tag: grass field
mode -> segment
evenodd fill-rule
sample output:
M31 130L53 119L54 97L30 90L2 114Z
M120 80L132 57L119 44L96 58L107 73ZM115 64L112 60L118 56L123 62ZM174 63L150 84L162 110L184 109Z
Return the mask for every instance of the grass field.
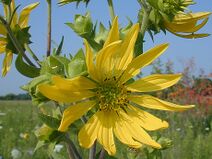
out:
M12 158L11 154L12 150L18 150L20 153L20 159L44 159L48 158L45 148L39 150L33 154L33 151L36 145L37 141L34 131L36 127L41 126L41 123L37 116L38 110L34 105L33 107L30 101L0 101L0 156L6 159L10 159ZM170 138L173 142L173 146L166 150L162 151L162 159L212 159L212 143L211 118L211 114L198 116L198 113L191 111L183 113L157 113L157 116L161 116L165 119L170 122L170 127L168 129L159 131L158 133L165 137ZM137 156L137 159L142 158L147 158L138 150L132 151L129 149L127 149L128 158L132 158L129 154L132 156ZM126 149L122 150L118 150L118 153L126 153ZM66 149L63 147L60 153L65 153ZM195 111L199 111L197 107ZM125 156L123 159L127 157Z

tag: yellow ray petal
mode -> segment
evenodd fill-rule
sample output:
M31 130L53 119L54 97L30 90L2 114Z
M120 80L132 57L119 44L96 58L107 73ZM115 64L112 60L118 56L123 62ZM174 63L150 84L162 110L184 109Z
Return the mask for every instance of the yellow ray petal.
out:
M154 74L140 79L136 81L131 84L127 85L127 89L131 91L148 92L160 90L167 88L175 84L179 81L182 76L181 74Z
M67 103L74 102L82 99L91 97L95 95L94 93L90 91L86 91L85 89L85 91L75 92L64 90L62 90L55 86L53 86L46 84L42 84L38 86L39 91L45 96L50 99L51 99L55 101Z
M185 106L179 105L165 101L159 99L149 95L143 95L141 96L131 96L130 95L129 100L144 107L152 109L156 109L170 111L182 111L187 110L194 107L194 105L183 105Z
M87 41L88 40L84 40L86 52L86 61L87 69L89 74L92 78L93 79L97 81L99 81L98 75L98 71L97 73L94 63L93 59L94 61L93 53Z
M116 16L113 21L113 23L111 29L105 42L103 48L104 48L110 44L118 40L119 40L119 32L118 21L118 17Z
M0 22L0 35L2 35L6 36L7 32L3 24Z
M3 62L2 73L3 78L4 77L4 75L5 77L8 72L10 70L13 57L13 54L10 52L6 52Z
M190 34L186 35L184 34L180 34L172 32L174 35L178 36L183 38L190 39L203 38L208 36L211 35L206 33L200 34Z
M97 135L97 138L99 142L104 148L108 153L110 155L115 155L116 151L116 147L114 142L113 131L114 125L114 121L111 120L111 116L115 115L114 114L114 112L110 112L109 110L108 112L102 111L104 112L98 111L100 112L96 113L99 121L100 119L100 124L99 131Z
M123 121L118 118L120 117L115 114L114 117L116 118L113 120L117 121L115 123L114 132L116 137L123 143L129 146L130 147L136 148L140 148L142 145L142 144L134 140L130 134L126 132L128 132L128 129L126 129L125 123L121 122Z
M150 131L154 131L155 130L167 128L170 125L167 122L160 119L154 116L147 112L132 106L129 106L130 111L129 109L127 112L131 119L145 129Z
M76 91L80 91L84 90L93 89L97 87L97 85L93 82L87 78L83 76L78 76L71 79L66 79L59 76L53 76L52 79L53 82L59 89L72 91L72 92Z
M170 23L165 23L165 27L171 32L178 32L191 33L195 32L202 28L207 22L209 18L205 18L200 24L196 25L197 22L193 21L195 22L184 23L180 24Z
M7 43L5 38L1 37L0 38L0 54L5 52L6 51L6 47Z
M119 51L120 51L118 55L117 54L118 58L116 60L116 64L115 69L118 70L124 70L132 60L133 59L133 55L135 43L136 42L139 30L139 24L135 24L135 25L131 27L131 28L125 37L121 47Z
M99 131L100 126L100 122L96 115L95 113L81 129L78 135L78 138L80 146L84 147L85 148L90 148L94 143L97 138L97 135Z
M124 133L129 133L133 138L139 142L140 142L147 145L151 146L155 148L161 148L160 144L159 144L150 137L147 132L143 130L139 124L134 121L124 112L120 112L121 118L123 118L122 122L125 123L122 125L126 127L125 128L129 131Z
M24 8L23 9L20 14L20 16L18 22L19 26L22 28L29 26L28 25L29 18L30 14L31 11L36 8L39 4L39 2L35 2L37 3L33 3L29 5Z
M96 102L94 101L89 101L85 102L79 103L78 104L71 106L70 106L66 109L65 110L63 114L61 122L59 127L58 130L63 132L67 131L67 130L69 126L70 125L75 121L81 117L87 112L94 106Z
M11 28L13 28L18 22L18 16L17 11L15 14L14 12L13 18L11 24ZM11 12L13 12L14 11L16 7L15 2L15 0L12 0L11 3ZM4 15L9 16L9 10L5 12L6 14ZM9 7L4 6L7 8Z
M140 69L148 65L152 62L159 56L168 48L168 44L166 43L164 44L162 44L155 47L140 55L134 59L132 61L128 66L122 76L120 80L121 83L125 83L127 81L131 78L139 73Z
M182 14L177 14L174 19L173 22L179 24L183 23L187 22L186 23L200 20L206 18L208 18L211 13L212 12L198 12L194 13Z
M104 80L105 77L107 77L111 76L114 63L112 62L113 58L111 56L116 53L118 52L116 51L118 51L120 47L121 41L117 41L115 42L114 42L108 45L99 52L98 53L96 57L96 69L98 73L99 71L101 76L100 78L99 76L100 80Z

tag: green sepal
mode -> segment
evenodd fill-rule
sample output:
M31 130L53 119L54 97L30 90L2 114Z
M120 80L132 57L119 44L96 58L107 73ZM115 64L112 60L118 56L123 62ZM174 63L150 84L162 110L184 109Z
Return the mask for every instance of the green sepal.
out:
M14 28L13 27L12 31L15 37L18 41L24 51L25 51L24 44L29 44L31 43L30 39L31 35L30 36L29 31L30 27L20 28L20 27L17 23ZM7 42L6 49L10 50L12 53L17 54L18 52L11 39L8 33L7 35Z
M17 58L16 59L15 64L16 68L19 72L20 73L25 76L30 78L34 78L40 75L40 68L35 67L27 64L27 63L24 62L22 55L19 54Z
M90 14L88 11L85 15L75 15L75 18L74 23L66 23L76 34L85 39L86 39L91 46L94 50L99 51L102 47L102 45L98 43L95 39L96 24L94 25L91 19Z
M55 52L52 53L55 55L60 55L62 53L62 49L64 41L64 37L63 35L60 43L58 47L55 51Z
M70 62L68 65L68 72L67 77L72 78L76 76L82 75L86 75L87 73L85 59L84 53L82 49L80 49Z
M49 101L49 99L42 95L37 88L38 85L44 83L50 83L51 75L49 74L44 74L46 75L42 75L35 78L27 84L21 87L23 90L27 91L32 98L32 101L33 105L37 105L39 106Z
M11 0L1 0L2 3L6 5L11 5L9 4L13 1Z
M51 116L40 113L39 113L38 117L39 115L39 117L46 125L55 130L58 129L58 128L60 124L60 120Z
M67 65L70 61L70 60L65 57L61 56L52 55L47 57L46 58L41 64L41 70L40 74L47 74L58 75L62 75L64 76L66 71Z

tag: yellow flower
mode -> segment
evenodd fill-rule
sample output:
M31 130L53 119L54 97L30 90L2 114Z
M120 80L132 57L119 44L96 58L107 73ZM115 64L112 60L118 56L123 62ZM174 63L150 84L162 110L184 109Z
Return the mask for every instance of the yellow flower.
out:
M38 86L41 93L47 97L55 101L68 103L75 102L75 105L70 106L64 111L59 131L66 131L71 124L92 108L95 108L95 113L81 129L78 135L79 142L82 147L90 148L96 139L110 155L114 155L116 152L114 137L118 138L123 143L134 148L139 148L143 144L149 145L155 148L161 148L160 144L159 144L151 138L145 130L151 131L168 127L168 123L139 108L146 107L146 108L173 111L182 111L193 107L192 105L186 106L182 106L161 100L150 95L145 95L144 92L150 92L164 89L173 85L181 78L181 74L163 74L165 75L155 74L139 79L132 83L128 81L140 72L140 69L148 65L168 48L168 44L159 45L149 50L145 53L133 59L133 51L139 29L139 25L137 24L130 29L123 41L121 41L119 36L118 21L116 17L103 48L98 52L94 61L94 55L87 41L85 41L86 53L86 61L88 72L90 77L79 76L71 79L67 79L57 76L52 77L52 81L53 85L43 84Z
M177 36L190 39L195 38L200 38L209 36L209 34L195 34L195 32L199 30L207 23L209 16L212 13L210 12L199 12L195 13L180 13L175 16L172 22L166 21L164 23L166 29ZM204 20L199 24L198 23L199 19L200 20Z
M2 72L2 76L5 76L10 69L11 64L13 56L13 55L12 51L6 48L8 42L7 39L7 32L3 24L0 21L0 54L6 53L5 54L5 56L3 62ZM37 7L39 3L37 2L38 3L33 3L25 7L21 12L19 18L16 12L14 15L10 26L12 30L17 24L21 27L19 28L25 28L29 25L28 24L30 13L33 9ZM6 18L8 18L9 14L9 10L7 6L5 4L4 6L4 13ZM14 0L12 0L11 5L11 11L12 13L15 9L15 4Z

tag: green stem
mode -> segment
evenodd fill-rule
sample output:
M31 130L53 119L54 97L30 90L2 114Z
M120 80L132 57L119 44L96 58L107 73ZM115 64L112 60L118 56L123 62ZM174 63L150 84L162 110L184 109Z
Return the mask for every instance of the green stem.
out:
M110 15L111 19L112 22L115 17L115 13L114 9L113 2L112 0L107 0L109 8Z
M52 25L52 1L51 0L47 0L48 8L48 29L47 44L47 51L46 55L49 56L50 56L51 52L51 39Z
M95 158L96 150L96 140L91 148L90 147L89 154L89 159L94 159Z
M103 148L100 153L99 159L104 159L105 154L106 152L104 148Z
M70 159L82 159L82 158L76 148L74 144L69 137L68 133L67 135L66 133L66 145L69 158Z
M145 0L138 0L139 5L140 3L141 9L142 7L144 12L143 14L142 21L139 20L140 26L140 34L142 38L142 42L143 40L144 42L144 37L147 30L148 29L149 17L151 10L151 8L146 4ZM141 47L141 51L143 54L143 47L142 45ZM142 43L143 46L143 42Z
M24 46L27 52L29 52L32 57L36 62L39 66L41 66L40 63L40 61L33 51L31 49L28 44L24 44Z
M13 44L17 50L19 54L21 54L23 57L27 62L29 64L35 67L35 66L31 61L26 55L22 47L19 43L15 36L14 35L10 27L5 19L0 15L0 20L5 27L10 38Z

